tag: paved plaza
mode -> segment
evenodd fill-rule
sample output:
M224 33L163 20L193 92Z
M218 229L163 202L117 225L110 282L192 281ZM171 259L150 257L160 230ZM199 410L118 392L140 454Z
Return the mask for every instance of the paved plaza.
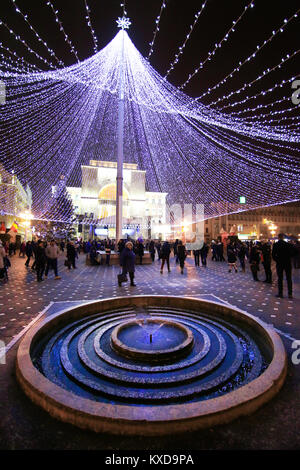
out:
M117 282L118 266L86 266L85 255L80 255L76 270L68 271L64 264L64 257L60 256L59 267L60 280L54 280L54 272L49 272L48 279L41 283L37 283L35 273L24 266L24 259L14 255L9 273L9 282L0 286L0 338L7 346L6 364L0 364L0 448L5 449L144 449L297 449L300 443L300 366L291 362L293 340L300 339L299 325L300 299L300 271L293 271L294 299L276 299L276 274L272 286L261 282L253 282L248 265L246 272L229 273L226 263L208 261L208 267L195 267L192 257L187 259L185 272L182 276L173 256L171 260L171 273L160 274L160 263L156 260L152 265L136 266L136 287L124 284L120 288ZM230 424L203 431L182 436L158 438L132 438L93 434L56 421L30 402L20 389L14 375L16 352L20 339L33 323L40 319L76 304L109 297L137 295L152 294L196 297L232 305L252 314L274 327L283 340L288 356L288 377L282 390L274 399L253 415L242 418ZM264 276L261 270L259 276L262 282Z

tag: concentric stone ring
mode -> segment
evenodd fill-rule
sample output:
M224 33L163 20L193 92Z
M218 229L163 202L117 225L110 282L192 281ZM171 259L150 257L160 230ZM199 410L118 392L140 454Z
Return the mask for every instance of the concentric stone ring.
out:
M144 321L132 320L126 321L115 327L111 334L111 342L112 346L120 355L140 361L152 362L171 361L188 354L193 345L194 339L192 331L183 324L173 321L155 317ZM173 342L172 347L168 347L167 339ZM133 344L137 344L139 347L133 347ZM130 331L131 335L126 334ZM152 340L155 335L155 341Z
M286 373L286 355L282 342L274 330L251 315L223 304L188 298L157 296L137 296L103 300L82 305L54 315L39 322L27 333L19 347L17 358L17 377L26 394L36 403L58 419L99 432L121 433L143 435L158 435L188 431L227 422L239 416L251 413L277 393L284 381Z

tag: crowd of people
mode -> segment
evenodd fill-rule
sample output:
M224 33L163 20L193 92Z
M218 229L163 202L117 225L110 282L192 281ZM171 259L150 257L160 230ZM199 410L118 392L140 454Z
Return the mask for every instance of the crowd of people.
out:
M172 252L175 259L175 264L179 264L181 274L184 274L185 260L189 253L181 239L177 239L173 242L157 240L120 240L117 244L113 239L84 241L80 240L58 241L52 240L48 243L42 240L22 242L19 248L19 257L26 258L25 267L30 268L36 272L37 282L41 282L48 277L49 272L53 270L55 279L61 279L58 273L58 260L60 253L66 254L65 265L69 270L77 268L76 261L81 252L88 254L92 265L100 264L97 258L98 251L106 253L105 264L109 267L111 251L117 251L120 255L120 263L122 271L118 277L118 282L120 286L127 281L127 273L129 276L131 285L135 286L134 276L136 263L142 264L145 252L149 252L153 263L157 259L160 263L160 273L163 274L165 265L170 274L170 259ZM263 282L272 284L272 261L276 262L276 268L278 283L278 296L283 297L283 275L286 275L289 299L293 296L292 281L292 264L296 269L300 269L300 242L285 242L283 234L279 234L277 242L273 243L269 241L243 242L236 237L231 237L224 242L220 239L211 242L211 244L203 243L202 247L192 251L195 267L200 267L200 259L202 267L207 268L207 260L210 253L212 262L227 262L229 274L233 271L237 274L240 265L241 272L246 272L246 261L249 265L254 281L259 281L258 274L263 268L265 278ZM17 249L15 244L6 242L3 245L0 241L0 279L8 279L7 270L10 265L10 258L15 255Z

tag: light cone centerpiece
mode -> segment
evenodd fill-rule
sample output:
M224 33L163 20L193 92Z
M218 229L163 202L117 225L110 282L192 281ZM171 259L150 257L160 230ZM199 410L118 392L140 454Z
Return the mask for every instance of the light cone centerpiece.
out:
M35 73L23 73L1 72L0 78L5 81L7 93L6 105L0 107L1 133L0 161L8 170L13 169L20 178L28 183L33 192L33 212L36 217L69 219L72 209L70 205L60 203L55 213L51 194L56 187L55 200L64 195L66 186L77 187L81 185L81 167L92 159L117 161L118 113L120 85L120 74L124 73L123 87L124 93L124 162L138 164L139 169L146 170L147 190L167 192L169 203L203 203L205 218L299 199L300 190L298 145L300 133L281 126L262 124L221 112L192 99L161 77L135 47L123 28L106 47L88 59L67 68ZM238 200L242 193L248 204L241 206Z

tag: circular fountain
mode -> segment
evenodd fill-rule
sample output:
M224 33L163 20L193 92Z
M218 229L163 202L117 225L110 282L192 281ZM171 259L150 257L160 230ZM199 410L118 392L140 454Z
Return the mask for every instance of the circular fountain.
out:
M26 394L55 417L81 427L100 432L147 435L159 435L196 429L227 422L239 416L251 413L275 395L283 384L286 373L286 355L282 342L273 329L250 315L222 304L189 298L154 296L137 296L97 301L67 310L43 320L27 333L19 347L17 359L17 377Z

